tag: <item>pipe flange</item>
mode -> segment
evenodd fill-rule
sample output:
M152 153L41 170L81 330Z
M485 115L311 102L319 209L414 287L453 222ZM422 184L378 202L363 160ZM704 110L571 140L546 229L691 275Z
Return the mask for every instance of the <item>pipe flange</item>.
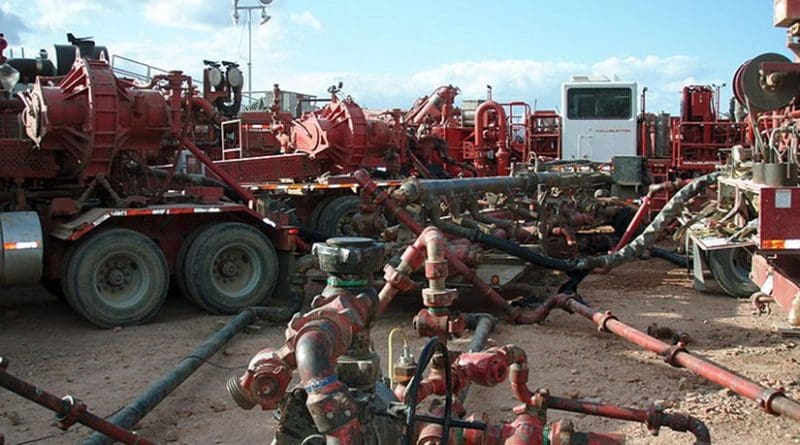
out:
M666 363L674 367L679 368L683 367L677 361L677 355L682 352L687 353L686 347L685 343L679 342L674 345L667 348L661 355Z
M756 400L757 402L762 409L769 414L777 416L781 414L773 410L772 405L773 401L778 397L783 397L785 394L785 389L783 388L771 389L773 388L767 388Z
M618 318L609 311L606 311L601 317L598 323L598 328L597 328L599 332L610 333L611 331L607 328L607 323L612 320L618 321Z
M65 431L78 422L81 416L87 409L86 405L79 400L74 398L73 396L68 395L62 398L62 411L57 414L56 418L59 428Z

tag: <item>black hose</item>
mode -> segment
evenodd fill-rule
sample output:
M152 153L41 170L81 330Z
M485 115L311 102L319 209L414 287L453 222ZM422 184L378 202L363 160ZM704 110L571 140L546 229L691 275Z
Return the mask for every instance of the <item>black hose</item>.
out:
M650 249L652 256L664 259L671 262L676 265L685 268L689 267L690 263L686 256L685 256L673 251L657 247L653 247Z
M201 344L186 358L181 361L178 365L149 387L131 403L108 420L112 423L123 428L129 429L133 427L190 376L203 364L221 348L233 339L233 337L257 319L256 311L249 309L240 313L221 329ZM99 432L95 432L84 441L82 445L109 445L113 443L113 439Z
M467 348L467 352L479 352L484 350L490 334L493 332L497 321L489 314L466 314L466 322L468 329L473 331L472 338ZM467 384L460 392L458 396L459 402L463 405L468 395L471 384Z
M472 330L473 332L472 338L467 348L467 352L478 352L484 349L489 336L494 330L496 323L495 318L488 314L468 314L465 316L468 329Z
M159 380L151 385L132 402L108 420L112 423L127 429L131 429L198 369L203 364L247 326L259 320L284 323L303 305L303 295L298 295L294 292L290 307L256 307L245 309L237 315L222 328L201 344L190 354ZM94 432L81 445L110 445L114 440L99 432Z
M628 244L618 251L607 255L564 259L551 257L536 251L523 247L516 243L489 235L474 229L470 229L445 221L439 221L438 224L443 230L483 244L488 247L497 249L545 268L564 271L590 271L596 268L612 268L636 258L643 252L657 241L659 235L668 225L675 218L680 214L687 202L716 180L720 173L714 172L696 179L678 191L644 231Z
M417 420L428 416L420 416L416 414L419 386L423 378L423 374L437 351L441 353L443 364L443 369L450 370L451 366L450 356L446 344L437 337L431 337L420 353L415 373L407 387L405 401L407 407L405 439L404 444L410 445L415 443ZM445 404L443 418L437 419L442 427L442 434L439 443L448 444L451 425L452 402L452 372L445 372Z

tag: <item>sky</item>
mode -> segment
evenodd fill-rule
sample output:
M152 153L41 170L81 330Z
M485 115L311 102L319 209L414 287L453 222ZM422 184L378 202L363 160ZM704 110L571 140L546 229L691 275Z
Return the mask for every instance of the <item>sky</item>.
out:
M344 92L366 108L409 108L415 99L447 83L461 88L459 99L483 98L490 83L496 101L522 100L540 109L559 107L561 84L574 75L594 74L634 81L648 87L647 110L678 113L681 87L688 84L728 84L722 90L723 105L730 96L730 84L734 71L743 62L766 51L790 55L785 46L785 31L772 26L772 2L767 0L673 0L669 3L626 0L505 0L483 1L428 0L273 0L266 10L271 19L262 26L258 10L252 15L253 90L266 90L278 82L283 89L324 96L328 86L343 81ZM179 69L199 78L203 59L236 61L247 72L248 41L246 12L236 25L232 22L232 0L0 0L0 32L4 32L16 57L22 47L29 56L56 43L65 43L65 33L91 37L114 54L134 59L168 70ZM258 5L260 0L239 0L242 6Z

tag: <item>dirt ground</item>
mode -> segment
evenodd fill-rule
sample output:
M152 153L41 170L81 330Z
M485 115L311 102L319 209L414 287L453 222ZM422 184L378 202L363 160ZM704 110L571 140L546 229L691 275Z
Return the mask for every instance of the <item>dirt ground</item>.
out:
M10 371L58 395L71 394L82 399L97 415L113 413L182 359L228 318L204 314L179 297L172 297L156 320L144 326L104 331L92 327L72 312L64 302L53 299L40 288L7 291L0 295L0 354L10 359ZM671 368L654 355L613 336L598 333L592 324L578 316L555 311L543 325L525 326L500 325L492 337L493 344L516 343L528 352L532 387L546 387L554 394L640 407L656 404L699 417L709 426L714 444L800 444L800 423L762 413L755 405L684 370ZM800 400L800 339L783 338L773 330L785 317L777 308L770 316L753 317L748 302L694 291L685 271L656 258L625 265L608 275L590 276L581 287L584 297L593 307L615 311L621 320L642 329L655 322L690 334L690 349L763 384L785 387L789 396ZM269 443L275 423L270 413L257 410L243 411L234 405L224 388L227 377L240 374L251 356L261 348L282 344L283 326L268 326L256 333L240 335L210 361L227 369L205 365L137 426L143 436L165 443L196 444L234 444ZM52 413L6 391L0 389L0 433L5 434L6 444L78 444L90 431L80 425L65 433L55 428ZM630 443L653 444L690 444L692 436L663 430L659 437L650 437L641 425L550 411L552 419L572 418L578 430L620 431L629 435ZM493 421L511 418L514 403L506 385L491 388L473 387L466 404L468 410L489 412ZM411 335L410 319L416 310L415 303L400 303L372 331L375 344L385 361L387 332L399 326ZM467 338L453 343L453 347L466 346ZM415 349L424 343L412 336Z

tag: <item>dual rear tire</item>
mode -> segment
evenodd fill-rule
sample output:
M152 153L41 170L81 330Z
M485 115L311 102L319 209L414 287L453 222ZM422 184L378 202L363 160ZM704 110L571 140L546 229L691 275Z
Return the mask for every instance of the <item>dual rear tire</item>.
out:
M67 301L81 315L92 323L103 328L140 324L156 316L167 296L170 278L167 261L161 249L154 241L142 234L128 229L114 228L91 235L68 249L62 268L62 290ZM237 312L245 307L259 304L272 294L276 286L279 272L278 257L269 239L262 233L250 226L241 223L225 222L199 227L184 242L180 250L176 267L176 277L179 287L189 298L206 311L217 314L228 314Z
M261 232L245 224L229 222L204 226L197 229L184 243L179 253L176 268L176 276L180 289L189 299L208 312L219 314L228 314L237 312L243 308L260 304L273 292L277 284L279 269L277 253L268 238Z

